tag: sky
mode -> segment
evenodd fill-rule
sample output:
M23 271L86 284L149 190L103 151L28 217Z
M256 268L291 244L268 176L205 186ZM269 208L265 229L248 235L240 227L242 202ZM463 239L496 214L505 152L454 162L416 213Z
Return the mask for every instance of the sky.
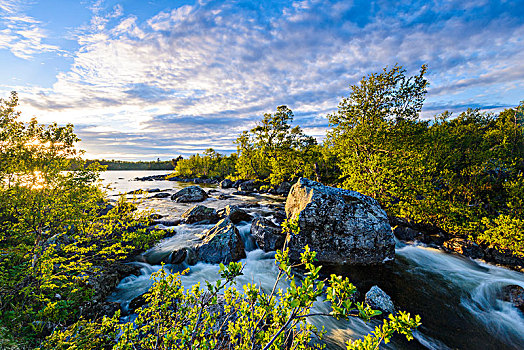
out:
M236 151L233 141L240 132L253 127L265 113L273 113L278 105L287 105L295 114L294 123L321 140L328 127L327 115L335 111L342 98L349 95L349 86L369 74L400 63L410 75L417 74L422 64L427 64L430 85L422 113L425 119L447 110L458 113L470 107L494 112L518 105L524 98L524 1L451 0L431 1L356 1L346 0L262 1L62 0L0 0L0 98L8 98L10 91L18 91L23 119L35 117L42 123L74 124L87 158L134 160L170 159L180 155L186 156L211 147L224 154Z

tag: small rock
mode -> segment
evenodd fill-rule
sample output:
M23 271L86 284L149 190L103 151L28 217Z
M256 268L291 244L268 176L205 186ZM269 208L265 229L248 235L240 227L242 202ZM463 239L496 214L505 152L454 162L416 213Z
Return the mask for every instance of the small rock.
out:
M503 295L502 296L502 300L506 301L511 303L522 312L524 313L524 288L518 285L507 285L509 286L505 286L502 290Z
M207 193L199 186L189 186L183 189L182 189L171 196L171 199L177 202L198 202L203 201L208 198Z
M225 189L232 188L234 182L229 179L224 179L224 180L220 182L220 188Z
M170 197L171 194L166 192L161 192L163 193L156 193L156 194L149 197L150 198L165 198Z
M484 251L477 244L472 241L466 239L460 238L453 238L444 242L443 245L446 248L450 250L471 258L476 259L482 259L484 256Z
M159 214L155 213L151 214L149 217L149 219L154 220L158 220L162 218L163 216Z
M146 192L151 193L157 193L161 191L159 188L153 188L155 189L150 189L146 190Z
M218 216L221 218L229 217L232 222L236 224L242 221L251 221L252 217L251 215L246 212L242 209L235 205L228 205L223 209L217 211Z
M202 205L196 205L191 208L187 210L182 214L182 218L184 218L186 223L190 224L199 222L200 223L214 223L218 221L218 217L217 213L214 209L206 207Z
M373 309L377 309L387 314L394 313L395 311L394 305L390 297L381 289L375 285L365 294L365 302Z

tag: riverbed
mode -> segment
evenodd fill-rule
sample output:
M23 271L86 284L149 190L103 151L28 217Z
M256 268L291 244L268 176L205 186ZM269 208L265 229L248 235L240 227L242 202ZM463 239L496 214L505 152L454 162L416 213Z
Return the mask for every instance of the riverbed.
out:
M510 303L499 299L503 286L516 285L524 286L524 274L445 252L419 244L407 244L397 241L395 261L380 267L360 267L332 269L325 272L334 272L349 277L363 294L373 285L377 285L391 296L397 308L422 316L422 325L416 333L414 341L408 342L398 337L384 348L405 349L524 349L524 315ZM266 288L272 285L277 272L272 253L266 253L257 248L250 236L250 222L241 222L237 226L244 239L247 258L242 260L245 268L239 284L256 282ZM139 189L146 190L156 189L171 194L184 187L192 184L170 181L133 181L133 178L167 173L163 171L109 171L102 174L103 184L111 187L106 191L110 200L116 200L119 193L128 193ZM262 215L270 218L275 209L281 207L285 198L270 195L244 196L233 195L234 189L223 190L214 185L201 185L210 194L210 198L200 204L217 209L233 204L242 206L253 215ZM309 320L314 324L326 326L328 347L332 349L343 349L345 340L357 338L370 331L380 321L374 321L368 324L356 319L350 322L336 321L324 317ZM150 276L161 267L140 262L141 276L129 276L123 279L109 300L120 302L125 309L133 298L146 292L151 285ZM167 198L150 198L153 194L127 195L128 199L139 200L141 209L150 209L162 215L167 222L179 218L181 214L196 203L176 203ZM210 225L180 225L172 227L176 232L174 236L159 243L153 250L168 251L180 246L206 229ZM217 279L218 265L196 263L182 279L184 285L189 286L205 280L212 281ZM188 268L185 264L165 266L173 272ZM320 309L328 308L321 300L314 307ZM220 194L231 197L226 199L218 199Z

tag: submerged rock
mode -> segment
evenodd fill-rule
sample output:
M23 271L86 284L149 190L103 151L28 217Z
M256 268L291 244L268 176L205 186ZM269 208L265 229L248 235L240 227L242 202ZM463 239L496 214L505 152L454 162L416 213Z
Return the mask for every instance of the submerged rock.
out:
M177 202L198 202L203 201L208 198L207 193L199 186L189 186L182 189L171 196L171 199Z
M390 297L381 289L375 285L365 294L365 301L372 309L376 309L381 311L387 314L394 313L395 311L394 305Z
M219 186L221 187L219 188L225 189L232 188L233 184L233 181L229 179L224 179L224 180L220 182Z
M472 241L466 239L460 238L453 238L444 242L443 245L447 249L471 258L476 259L480 259L484 257L484 252L480 246Z
M218 216L221 218L229 217L232 222L236 224L242 221L250 221L252 220L252 216L242 209L235 205L227 205L225 208L217 211Z
M393 234L386 213L375 199L353 191L330 187L321 184L301 177L292 188L287 198L285 209L288 218L299 216L300 234L290 236L289 246L291 259L298 260L305 245L309 245L310 249L317 252L317 258L320 263L337 264L368 265L380 264L395 258Z
M286 236L282 232L282 228L276 225L270 220L266 218L262 217L256 217L253 221L251 227L251 234L255 239L259 247L265 251L274 251L283 247L285 240Z
M509 285L504 287L502 291L503 295L502 296L502 300L506 301L511 303L522 312L524 313L524 288L518 285Z
M191 224L199 222L203 224L206 223L214 223L218 221L218 217L217 213L214 209L206 207L202 205L196 205L191 208L187 210L182 214L182 218L184 219L186 223Z
M206 232L202 243L197 250L198 260L201 261L214 264L221 263L228 264L229 262L236 261L246 257L244 249L244 243L237 229L229 218L225 218L220 221L212 228Z

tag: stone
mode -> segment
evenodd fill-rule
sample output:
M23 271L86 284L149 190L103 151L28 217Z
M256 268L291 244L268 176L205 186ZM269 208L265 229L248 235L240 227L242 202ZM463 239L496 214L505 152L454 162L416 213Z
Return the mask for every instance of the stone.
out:
M149 197L150 198L166 198L171 196L171 194L166 192L160 192L162 193L157 193Z
M258 191L261 185L261 183L257 180L247 180L249 181L242 182L238 187L238 191L243 192L251 192Z
M237 229L229 218L225 218L220 221L212 228L205 233L202 244L197 248L198 260L201 261L214 264L222 263L227 264L230 262L239 260L246 257L244 249L244 243Z
M287 218L298 217L300 232L291 236L289 241L290 257L293 261L298 261L304 246L308 245L311 250L317 252L316 256L320 264L349 265L374 265L381 264L395 258L394 237L386 213L375 199L354 191L330 187L305 178L301 178L293 186L287 198L285 207Z
M180 190L171 196L171 199L177 202L198 202L203 201L208 198L207 193L199 186L189 186Z
M236 224L242 221L250 221L252 220L252 216L242 209L235 205L228 205L223 209L217 211L218 216L221 218L229 217L232 222Z
M365 294L365 302L373 309L379 310L387 314L394 313L395 311L394 305L390 297L381 289L375 285Z
M286 235L282 233L282 229L270 220L266 218L260 216L255 218L252 222L251 227L251 234L255 239L259 247L263 250L267 252L274 251L278 249L282 249L285 242Z
M201 205L196 205L191 208L187 210L182 214L182 218L184 219L186 223L190 224L197 223L215 223L218 221L218 217L217 213L214 209Z
M410 227L406 226L395 226L393 229L393 233L395 237L396 237L400 240L407 241L413 241L422 234L421 233L421 232Z
M284 181L286 182L283 182L276 188L275 193L279 195L287 196L289 193L291 189L292 185L291 183Z
M502 290L502 300L506 301L511 303L523 313L524 313L524 288L518 285L506 285Z
M480 246L474 242L463 238L453 238L444 242L443 246L448 249L455 252L474 259L480 259L484 258L484 252Z
M224 179L224 180L220 182L219 186L221 187L219 188L225 189L232 188L233 184L233 181L229 179Z

